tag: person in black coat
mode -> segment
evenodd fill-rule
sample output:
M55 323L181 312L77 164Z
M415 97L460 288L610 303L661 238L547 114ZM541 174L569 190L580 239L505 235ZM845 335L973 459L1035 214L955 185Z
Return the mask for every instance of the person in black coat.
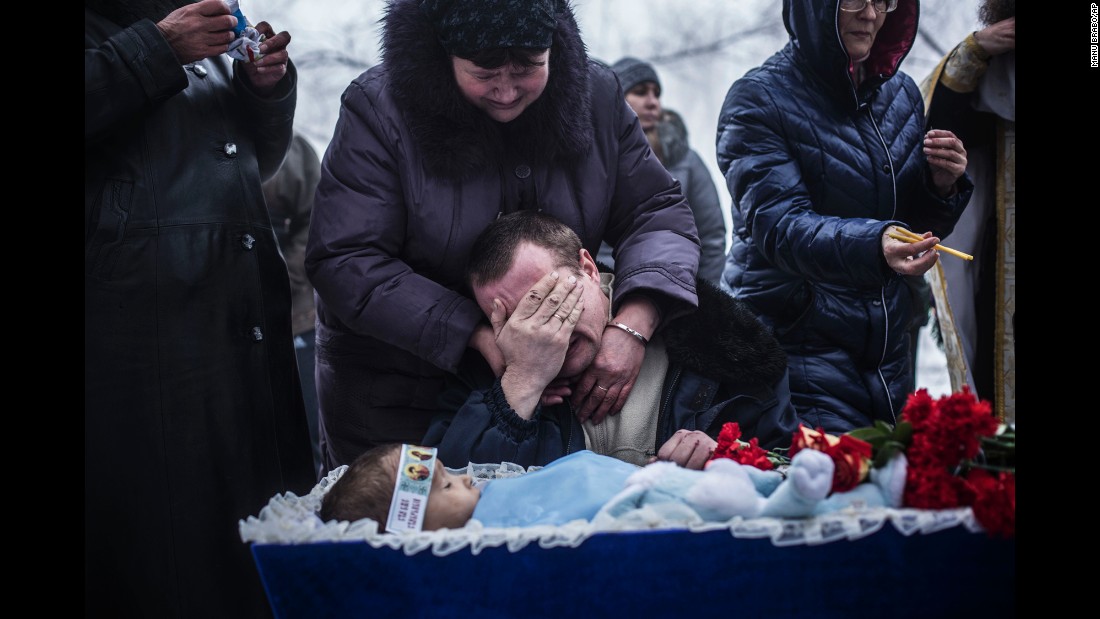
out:
M190 2L87 0L85 15L85 565L85 615L98 617L245 618L271 615L250 551L238 534L238 521L260 510L275 493L308 491L316 481L292 340L289 277L261 194L261 181L276 172L290 144L296 93L296 73L286 50L291 36L259 21L265 56L254 64L232 63L224 56L237 21L221 0Z

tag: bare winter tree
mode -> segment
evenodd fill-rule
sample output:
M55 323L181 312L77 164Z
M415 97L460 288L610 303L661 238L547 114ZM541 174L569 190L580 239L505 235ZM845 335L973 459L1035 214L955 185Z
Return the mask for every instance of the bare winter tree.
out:
M385 5L384 0L313 0L306 2L295 0L242 0L242 11L253 22L268 20L276 29L289 31L293 37L289 50L299 74L299 88L295 127L312 142L320 154L324 152L331 137L339 110L340 97L351 81L378 62L379 20Z

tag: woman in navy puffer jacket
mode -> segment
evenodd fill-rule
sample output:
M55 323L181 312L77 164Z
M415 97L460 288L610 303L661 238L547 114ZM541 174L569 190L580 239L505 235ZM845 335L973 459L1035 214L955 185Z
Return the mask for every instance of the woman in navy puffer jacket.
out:
M909 331L915 303L903 276L923 274L938 258L932 246L951 232L973 188L965 173L966 154L959 140L948 131L923 132L923 104L916 83L898 69L917 35L918 0L783 0L783 17L791 41L761 66L750 71L730 87L720 115L717 137L718 160L732 197L733 241L723 275L723 286L747 303L771 326L789 358L792 398L802 422L836 434L880 420L894 424L912 388ZM924 235L926 240L908 245L885 235L895 225Z

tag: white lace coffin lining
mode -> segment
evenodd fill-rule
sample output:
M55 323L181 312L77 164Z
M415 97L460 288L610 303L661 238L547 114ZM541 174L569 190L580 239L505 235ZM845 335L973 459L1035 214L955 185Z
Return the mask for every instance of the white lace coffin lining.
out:
M843 540L854 540L875 533L888 522L902 534L929 533L961 525L973 532L982 532L969 507L944 510L896 509L881 508L849 509L811 518L795 519L760 518L748 519L736 517L724 522L705 522L689 508L661 512L650 507L627 513L616 519L589 521L578 520L563 525L502 528L485 527L478 521L471 521L463 528L404 534L381 533L377 523L367 518L354 522L323 521L317 516L323 496L348 467L342 466L333 470L305 496L300 497L290 492L274 496L260 513L239 522L239 532L243 542L262 544L307 544L315 542L361 541L375 548L387 546L411 555L428 550L440 557L468 548L476 556L483 548L505 546L513 553L533 542L544 548L578 546L593 534L646 530L684 530L702 532L726 529L736 538L769 538L775 546L811 545ZM519 476L539 468L534 466L527 470L516 464L471 464L465 468L448 470L460 474L469 473L478 484L493 479Z

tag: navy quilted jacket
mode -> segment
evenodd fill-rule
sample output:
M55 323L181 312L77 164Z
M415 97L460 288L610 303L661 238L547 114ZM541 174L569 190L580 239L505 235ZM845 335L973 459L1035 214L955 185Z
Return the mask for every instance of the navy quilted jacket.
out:
M782 50L735 82L729 90L720 115L717 138L718 161L732 197L733 240L722 283L773 327L790 360L792 398L803 422L838 433L879 420L894 423L912 386L908 334L915 304L902 277L888 268L882 255L880 237L887 226L896 223L919 232L930 230L942 239L950 233L970 195L969 178L960 178L955 196L940 200L927 180L928 166L921 147L923 135L923 104L916 83L898 69L916 36L919 8L917 0L903 0L887 17L864 64L866 78L857 89L848 71L850 61L837 29L838 0L783 0L784 21L791 40Z

